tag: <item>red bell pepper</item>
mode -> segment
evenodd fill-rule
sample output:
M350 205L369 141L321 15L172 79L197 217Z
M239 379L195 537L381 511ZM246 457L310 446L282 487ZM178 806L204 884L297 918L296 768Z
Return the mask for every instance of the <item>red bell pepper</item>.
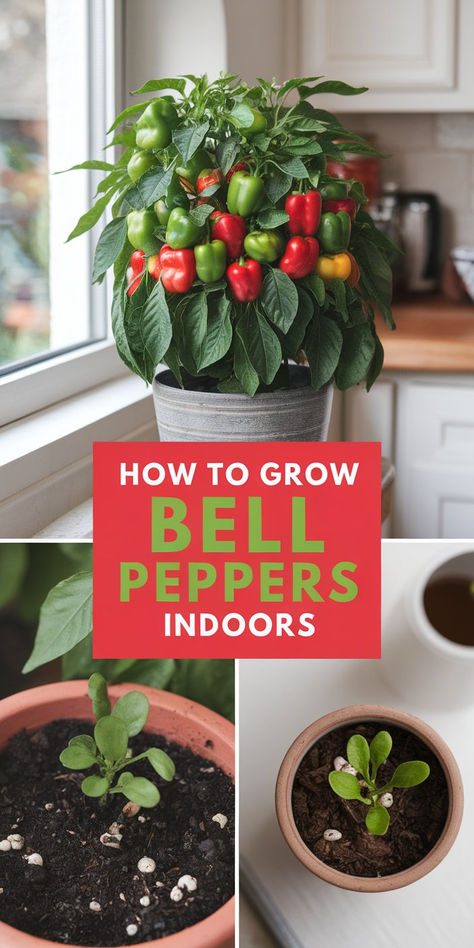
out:
M130 266L127 271L128 285L127 293L130 297L138 289L145 267L145 253L141 250L135 250L131 255L130 262Z
M322 201L320 193L314 189L304 194L291 194L286 198L285 205L285 209L289 216L287 227L291 235L309 236L313 236L318 228L321 214L321 207Z
M224 183L224 178L220 168L207 168L202 171L196 181L196 188L197 194L199 194L209 187L216 184L220 185Z
M234 173L238 171L250 171L249 166L244 161L239 161L234 165L230 168L226 175L226 181L229 183Z
M186 293L190 288L196 276L196 269L194 251L193 249L186 249L174 250L166 244L160 249L159 260L161 267L161 278L164 288L172 293Z
M286 248L279 264L280 269L293 279L297 279L305 277L315 269L319 254L319 245L318 240L312 237L294 236L288 242Z
M327 200L322 203L322 212L324 213L328 212L337 213L340 211L344 211L348 213L352 220L354 222L357 211L357 206L355 200L349 196L345 198Z
M241 257L239 261L234 262L229 265L226 272L234 297L240 302L249 302L257 298L261 293L263 277L261 264L250 258L245 258Z
M212 233L212 238L222 240L226 246L227 256L230 259L238 258L243 254L244 244L244 240L247 230L245 221L240 215L234 215L216 210L210 214Z

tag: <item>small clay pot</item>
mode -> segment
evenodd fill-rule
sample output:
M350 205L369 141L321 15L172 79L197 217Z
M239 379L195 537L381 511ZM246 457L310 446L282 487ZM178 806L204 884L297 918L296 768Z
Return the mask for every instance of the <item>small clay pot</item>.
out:
M228 775L234 777L234 728L231 723L211 710L177 695L140 685L140 690L149 698L150 710L146 730L164 735L167 739L189 748L197 754L210 759ZM0 701L0 751L4 748L10 738L23 728L33 731L55 720L69 718L94 720L86 680L55 683L24 691ZM172 935L145 943L148 948L232 948L234 941L234 926L235 900L231 899L217 911L200 922ZM0 948L51 948L58 943L33 936L0 922ZM109 686L109 694L113 701L137 685L123 684Z
M360 892L375 892L388 891L406 886L416 881L434 869L447 854L455 840L461 824L463 809L463 787L459 769L452 753L444 741L432 728L410 713L379 705L354 705L331 712L309 725L296 739L287 752L281 765L276 784L276 812L281 831L290 848L303 865L322 880L342 888ZM425 743L438 759L444 772L448 789L448 815L443 832L429 853L421 860L406 870L382 877L364 877L348 875L333 868L316 857L303 841L296 827L292 810L292 794L295 775L303 758L314 744L326 733L352 723L356 725L364 721L402 727L413 733Z

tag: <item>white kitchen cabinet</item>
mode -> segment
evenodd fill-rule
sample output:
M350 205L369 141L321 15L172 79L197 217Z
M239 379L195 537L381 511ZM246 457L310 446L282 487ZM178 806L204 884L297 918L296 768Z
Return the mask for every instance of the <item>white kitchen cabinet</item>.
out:
M397 537L420 538L474 538L474 376L434 373L384 372L368 396L360 387L346 394L344 435L347 440L382 440L384 455L390 457L396 468L392 517L392 536Z
M293 73L304 75L320 75L370 87L368 93L338 100L338 109L347 112L412 111L472 111L474 106L474 58L472 54L472 41L474 34L474 0L375 0L296 0L286 4L286 16L289 22L296 14L299 40L294 54ZM334 110L335 97L321 97L321 106Z

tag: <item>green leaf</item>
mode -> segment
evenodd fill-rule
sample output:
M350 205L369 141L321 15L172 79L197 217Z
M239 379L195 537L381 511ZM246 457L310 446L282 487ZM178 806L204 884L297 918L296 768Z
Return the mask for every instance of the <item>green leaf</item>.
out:
M200 370L223 358L229 349L232 341L232 328L230 316L231 305L224 293L208 295L207 300L207 324L205 334L199 346L196 361L197 368Z
M112 710L112 716L117 717L126 725L129 738L137 735L143 728L147 720L149 712L149 703L148 699L142 692L136 691L130 691L118 699Z
M286 273L276 268L270 268L265 276L259 301L263 308L268 319L276 325L285 334L292 324L297 312L299 303L297 290L295 284Z
M84 743L75 743L69 742L68 747L63 750L59 757L61 763L69 769L78 770L83 770L93 765L97 762L96 754L91 747Z
M144 173L132 188L128 189L124 198L124 203L131 209L135 209L139 210L151 206L158 200L165 197L174 172L175 162L174 160L166 170L162 166L153 167Z
M148 808L156 806L160 799L160 794L158 788L150 781L143 777L133 777L120 786L120 790L127 799L136 804L143 807Z
M335 375L335 381L338 388L342 390L346 390L361 381L365 376L375 351L375 341L368 323L344 328L342 348L340 359Z
M384 835L388 828L390 821L390 815L387 809L382 806L377 805L370 808L367 812L365 821L367 829L374 835Z
M259 384L259 377L253 365L250 353L247 348L245 339L241 334L238 322L235 328L234 339L234 357L233 366L235 375L248 395L253 396L257 391Z
M81 788L83 793L87 796L97 798L106 794L109 789L110 783L107 778L93 775L87 777L82 781Z
M147 103L135 103L120 112L117 116L112 124L108 130L107 134L109 134L117 127L129 118L136 115L140 112L144 111Z
M328 93L343 95L358 95L368 91L368 87L355 87L343 82L335 80L326 80L311 88L310 94L319 93L317 94Z
M145 304L142 314L140 328L140 334L147 359L153 367L153 372L161 361L170 344L172 336L171 321L165 293L160 279L155 285Z
M94 739L89 735L77 735L69 740L69 746L79 746L87 748L95 757L97 753L96 745Z
M384 350L381 342L377 335L375 335L375 350L366 375L366 390L369 391L378 377L383 367L384 359Z
M291 158L280 160L272 159L273 163L284 173L292 178L303 179L308 177L308 172L306 167L302 160L296 156Z
M316 391L332 379L337 368L343 343L342 333L335 321L321 314L315 312L313 318L308 327L303 344L303 348L307 357L311 372L311 385Z
M203 204L198 206L197 206L189 211L189 216L192 221L199 226L203 226L210 215L215 209L212 205L208 204Z
M141 369L131 350L126 333L124 319L126 304L129 298L126 294L127 286L126 272L121 279L115 280L111 310L111 316L112 328L119 356L129 369L143 378L144 377Z
M112 192L109 192L101 197L86 213L82 215L72 232L68 235L67 242L81 235L91 229L99 220L112 196Z
M399 765L396 769L393 775L387 785L397 788L407 788L419 785L427 779L430 773L430 769L429 765L421 761L409 761Z
M314 305L311 297L301 286L297 287L298 292L299 304L297 313L292 325L281 341L282 347L286 355L291 358L295 358L302 346L307 327L313 317L314 311Z
M124 758L126 754L128 743L128 732L124 722L117 717L110 715L99 719L94 728L94 738L97 746L100 752L108 762L115 762Z
M13 600L19 592L28 566L28 549L26 543L2 543L0 546L0 609Z
M93 705L93 712L97 721L102 717L110 715L111 711L110 701L108 695L107 683L103 675L99 673L93 673L90 677L88 683L88 693Z
M346 296L346 282L339 278L330 279L326 289L333 294L335 302L335 311L341 315L346 323L349 319L349 314L347 309Z
M286 81L280 88L278 91L278 99L282 98L293 89L298 88L307 84L316 82L323 77L321 76L314 76L312 77L296 77Z
M315 273L313 273L304 279L304 285L314 296L319 306L323 306L326 298L326 288L323 280Z
M203 143L209 130L209 121L205 121L199 125L193 125L183 128L174 129L172 135L173 142L177 148L185 165L193 156L197 150Z
M143 86L133 92L132 95L146 94L157 91L172 90L176 90L182 95L184 94L186 86L186 82L184 78L165 78L147 81Z
M153 768L161 777L167 781L173 780L175 773L175 765L173 761L163 750L154 747L147 750L147 758Z
M274 207L270 208L266 208L260 211L257 216L257 222L260 227L266 229L276 228L281 226L289 220L289 215L286 211Z
M221 169L224 175L226 175L235 162L240 149L240 136L231 135L231 136L218 144L216 151L216 156L218 165Z
M196 371L201 358L202 347L204 343L207 329L208 301L207 294L200 293L187 300L182 312L183 338L183 344L182 361L189 353L196 367Z
M54 172L54 174L60 174L67 173L73 170L92 170L115 171L115 165L101 160L88 160L78 164L74 165L67 169L61 170L63 171Z
M328 780L332 789L337 795L343 799L361 799L360 785L356 776L347 772L339 771L332 771L329 775Z
M43 664L61 656L72 648L92 631L92 572L85 571L76 574L61 582L50 591L41 609L39 623L33 651L23 669L25 674Z
M247 352L252 353L252 364L262 380L268 385L272 382L280 366L282 359L281 347L278 338L265 319L257 310L252 308L246 311L239 320L238 326L239 334Z
M288 193L292 185L293 177L289 174L284 173L275 166L271 171L267 172L264 177L265 191L271 203L276 205L283 196Z
M375 780L379 767L387 760L392 748L392 739L390 734L386 731L382 730L375 735L370 744L370 759L372 766L372 779Z
M369 763L370 757L369 746L366 739L361 735L358 734L351 736L347 744L347 755L349 763L363 776L365 780L369 780Z
M121 251L127 236L127 223L125 217L119 217L107 224L99 238L95 251L92 278L92 283L99 282L109 267L115 262Z
M254 123L254 115L250 107L241 102L234 107L229 115L229 120L239 127L248 128Z
M291 155L299 156L300 155L304 157L321 153L323 149L320 143L314 140L299 139L295 137L285 146L285 150Z

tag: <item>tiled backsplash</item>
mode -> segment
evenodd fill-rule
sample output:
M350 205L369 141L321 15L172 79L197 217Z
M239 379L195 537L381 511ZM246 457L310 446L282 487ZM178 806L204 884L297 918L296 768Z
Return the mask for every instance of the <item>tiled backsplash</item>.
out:
M418 114L399 113L391 114L374 113L370 114L340 116L346 127L374 137L377 148L390 157L382 161L382 182L395 181L402 190L425 190L435 192L441 201L443 212L443 245L445 253L454 245L465 244L474 245L474 113Z

